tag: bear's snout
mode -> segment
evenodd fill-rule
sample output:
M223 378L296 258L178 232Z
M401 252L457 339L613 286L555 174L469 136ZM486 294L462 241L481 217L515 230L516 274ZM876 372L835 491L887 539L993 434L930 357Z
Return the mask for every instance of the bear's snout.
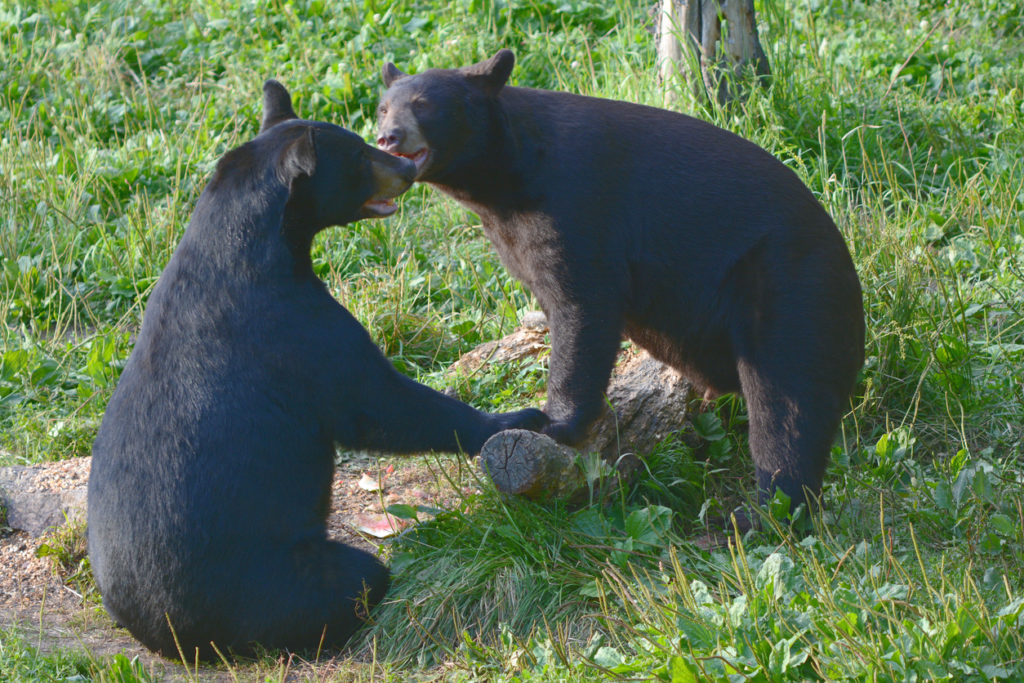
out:
M391 154L399 148L404 137L403 132L398 128L392 128L384 133L383 130L377 140L378 147Z

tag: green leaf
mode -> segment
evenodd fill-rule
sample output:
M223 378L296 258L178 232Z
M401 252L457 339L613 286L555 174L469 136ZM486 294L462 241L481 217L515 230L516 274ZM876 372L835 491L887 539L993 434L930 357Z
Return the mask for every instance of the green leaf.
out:
M594 657L594 662L601 667L610 669L624 664L624 658L615 648L607 646L603 646L599 648Z
M408 22L403 27L405 31L411 34L416 33L416 32L429 26L430 22L430 18L418 17L414 17Z
M1013 670L1003 667L995 665L984 665L980 667L983 674L990 679L1007 679L1014 673Z
M56 361L50 359L46 359L38 364L31 374L31 381L33 385L48 387L56 385L58 382L60 369Z
M790 573L794 566L793 559L779 553L773 553L766 558L758 572L755 581L755 585L762 590L770 587L772 596L776 599L780 598L789 587Z
M397 552L392 554L390 562L390 572L394 575L402 573L406 568L411 566L416 563L417 557L415 553L411 552Z
M1024 621L1024 597L1020 597L1015 599L1006 605L997 612L997 616L1001 619L1005 619L1010 622L1015 625L1021 625L1020 622ZM1006 619L1007 617L1011 617L1011 619Z
M791 498L785 493L781 489L777 489L768 503L769 511L773 519L780 520L786 520L790 517L791 505Z
M393 504L385 508L386 512L398 518L417 521L417 508L411 505L405 504Z
M711 412L698 414L692 423L695 431L700 437L708 441L717 441L723 439L726 435L726 433L719 416Z
M673 511L667 507L655 505L632 511L625 521L625 532L632 539L651 545L661 545L671 527Z
M1016 531L1016 530L1012 521L1007 515L1000 513L996 513L991 516L989 521L994 530L998 533L1004 536L1014 536Z
M671 678L671 683L697 683L699 679L696 671L688 665L685 659L679 656L672 656L669 660L668 667Z
M591 507L583 510L573 516L572 523L572 528L576 531L585 535L597 538L607 535L606 524L599 510Z

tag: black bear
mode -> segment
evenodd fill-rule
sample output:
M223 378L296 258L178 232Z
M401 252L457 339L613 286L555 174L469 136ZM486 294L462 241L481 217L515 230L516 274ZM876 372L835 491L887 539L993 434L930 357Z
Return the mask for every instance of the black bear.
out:
M88 543L92 567L107 611L147 647L166 656L215 658L215 649L245 653L256 643L275 648L301 649L341 645L360 624L364 607L380 601L389 583L388 571L372 554L328 540L325 531L336 445L398 452L478 450L489 436L505 428L540 429L548 420L539 409L490 416L398 374L349 312L334 300L312 270L310 250L315 233L326 227L394 213L393 198L412 185L414 163L383 153L339 126L296 118L288 92L273 80L264 85L264 116L260 135L223 156L196 206L186 232L151 295L137 341L105 413L94 447L88 490Z
M545 432L564 443L577 443L604 408L603 394L624 334L704 389L708 397L741 390L748 405L750 446L761 502L779 488L796 504L819 494L831 445L863 362L864 324L860 284L845 242L828 214L791 170L758 146L711 124L677 113L631 103L505 85L514 65L513 53L502 49L489 60L459 69L434 69L408 76L389 63L382 69L386 90L378 106L379 148L415 161L418 180L430 184L478 214L504 265L533 292L548 317L552 343L546 412L552 420Z

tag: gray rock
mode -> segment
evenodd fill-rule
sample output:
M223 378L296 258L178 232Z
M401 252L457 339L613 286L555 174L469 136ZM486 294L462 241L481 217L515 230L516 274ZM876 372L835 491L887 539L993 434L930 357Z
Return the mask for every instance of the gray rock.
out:
M0 467L0 504L6 512L6 527L23 531L34 537L42 536L47 530L59 527L71 520L84 520L86 515L87 463L83 469L81 462L67 461L63 463L52 463L37 465Z
M584 442L578 446L578 450L589 453L600 453L605 460L613 462L626 453L644 455L671 433L684 428L691 417L687 409L691 400L698 397L692 385L672 368L651 357L646 351L631 348L621 351L606 392L609 408L589 430Z

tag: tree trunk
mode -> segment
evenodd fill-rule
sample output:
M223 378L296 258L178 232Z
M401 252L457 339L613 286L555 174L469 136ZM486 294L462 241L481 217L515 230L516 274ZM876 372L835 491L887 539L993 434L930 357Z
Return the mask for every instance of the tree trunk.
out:
M758 36L753 0L660 0L658 16L658 46L659 80L669 101L674 97L676 81L681 76L690 82L697 95L713 96L719 104L725 104L741 95L743 72L751 66L758 77L770 76L770 68ZM684 50L682 43L689 48Z

